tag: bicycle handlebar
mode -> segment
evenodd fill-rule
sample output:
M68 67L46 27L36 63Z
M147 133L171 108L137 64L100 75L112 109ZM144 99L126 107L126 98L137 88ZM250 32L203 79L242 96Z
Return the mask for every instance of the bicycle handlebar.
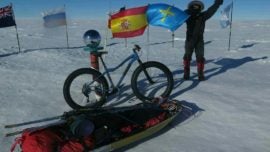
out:
M133 50L134 51L138 51L138 53L141 49L141 47L139 45L135 44Z

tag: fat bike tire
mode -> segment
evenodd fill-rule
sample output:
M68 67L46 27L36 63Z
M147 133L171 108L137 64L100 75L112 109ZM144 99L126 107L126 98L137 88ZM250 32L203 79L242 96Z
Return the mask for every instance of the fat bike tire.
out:
M132 76L131 81L131 85L133 92L137 98L144 102L148 103L151 102L153 98L157 97L157 96L166 98L169 97L169 96L173 89L174 85L174 81L172 72L170 71L168 67L163 64L159 62L151 61L141 64L139 67L138 66L135 70ZM153 82L152 84L159 83L158 80L154 80L155 79L158 77L164 77L163 87L164 85L165 89L162 90L162 91L157 94L147 95L143 89L141 87L139 77L140 75L144 77L145 82L143 82L144 85L149 82L149 85L151 85L149 81L148 81L146 77L147 77L145 73L148 73L151 80L152 78ZM157 76L156 77L152 77L150 68L151 69L155 69L160 71L161 73ZM154 89L159 90L159 86Z
M106 101L108 93L108 84L106 78L98 71L94 69L90 68L82 68L72 72L66 79L64 83L63 90L63 92L64 98L66 102L71 108L76 109L92 108L101 107ZM82 87L86 87L89 83L88 92L91 92L96 95L93 96L98 96L98 99L93 103L88 105L84 105L78 104L77 100L73 98L71 90L72 83L80 76L84 76L86 77L84 82L81 82L85 85L79 86L77 87L80 88L76 90L77 94L80 94L77 96L83 96L80 98L87 98L88 100L86 101L89 101L89 97L86 93L83 93L86 89ZM92 87L91 84L96 84L94 83L98 84L98 89L103 91L96 92L98 91L95 90L97 86ZM91 87L95 89L91 90Z

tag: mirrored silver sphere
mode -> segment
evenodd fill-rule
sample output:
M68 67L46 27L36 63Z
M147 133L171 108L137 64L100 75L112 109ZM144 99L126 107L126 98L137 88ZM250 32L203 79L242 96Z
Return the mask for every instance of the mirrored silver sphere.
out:
M98 32L95 30L89 30L85 32L83 38L85 44L89 47L94 48L98 47L101 41L101 37L99 33L100 32Z

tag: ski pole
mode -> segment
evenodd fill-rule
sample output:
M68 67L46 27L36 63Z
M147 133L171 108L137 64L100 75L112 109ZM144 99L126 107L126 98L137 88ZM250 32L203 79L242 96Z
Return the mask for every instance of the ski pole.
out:
M61 119L72 115L76 115L78 113L86 111L90 111L87 109L81 109L83 110L74 111L66 112L62 115L48 118L37 120L26 122L15 124L7 125L3 127L7 128L11 128L23 126L32 124L39 123L43 122L50 121L58 119Z
M82 114L88 114L89 116L93 116L100 115L104 113L115 113L129 110L134 109L143 109L151 107L151 108L155 108L160 109L150 104L139 104L134 107L127 107L115 108L109 107L109 108L91 109L82 109L66 112L62 115L48 118L37 120L22 123L7 125L5 125L4 128L13 128L28 125L38 123L55 120L58 119L67 119L68 117L77 115Z
M21 131L17 131L5 134L5 137L8 137L17 135L23 133L23 130L19 130Z
M23 133L25 130L30 130L32 132L40 130L54 126L61 125L61 124L65 124L67 122L64 120L60 120L60 121L52 123L45 125L34 127L22 129L21 130L12 132L5 134L5 137L8 137Z
M62 118L63 116L62 114L61 116L57 116L49 118L42 119L38 120L32 121L22 123L7 125L3 127L7 128L11 128L23 126L32 124L37 123L45 122L46 121L50 121Z

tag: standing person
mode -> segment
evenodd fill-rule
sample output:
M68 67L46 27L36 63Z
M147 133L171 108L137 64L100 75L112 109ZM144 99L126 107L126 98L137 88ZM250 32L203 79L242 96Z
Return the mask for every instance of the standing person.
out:
M219 7L223 2L223 0L215 0L214 4L205 11L203 13L202 10L204 9L204 5L201 1L197 0L194 0L188 4L188 9L184 11L191 16L189 18L186 22L187 26L187 28L185 46L185 53L183 58L184 70L184 79L187 80L190 78L190 62L192 58L193 51L195 50L197 65L198 76L200 81L205 80L204 73L204 65L205 61L204 54L204 40L203 36L205 28L205 24L207 20L213 16Z

